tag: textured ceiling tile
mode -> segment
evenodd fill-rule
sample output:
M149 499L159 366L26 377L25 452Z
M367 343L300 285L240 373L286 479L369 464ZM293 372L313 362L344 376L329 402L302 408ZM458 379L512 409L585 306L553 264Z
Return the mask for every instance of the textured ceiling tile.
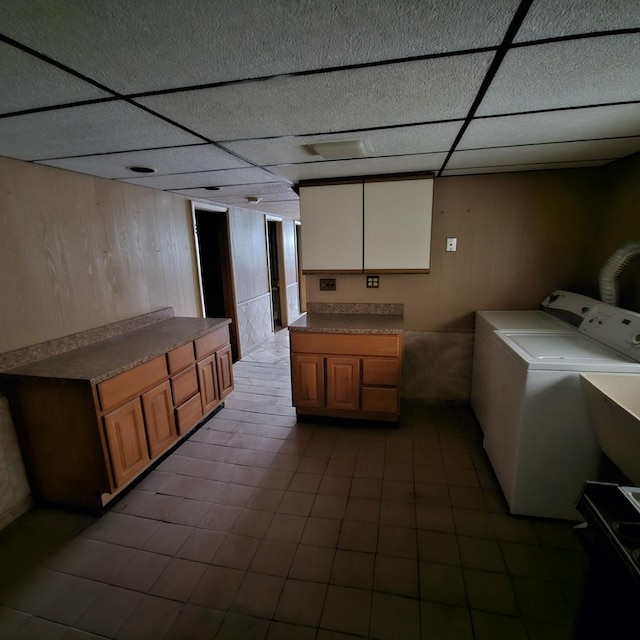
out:
M135 107L123 102L110 102L91 105L79 106L0 119L0 155L26 160L31 160L121 151L125 150L197 143L201 140Z
M640 100L640 33L565 41L514 49L508 52L478 110L477 115L499 114L626 101L631 100Z
M246 140L229 143L225 145L230 149L258 164L272 164L322 161L321 157L311 153L304 146L318 142L340 140L363 140L368 157L379 156L439 152L448 150L453 142L461 126L461 121L428 125L412 126L370 131L355 131L350 133L309 136L296 136L271 139Z
M610 160L595 160L591 161L563 162L534 164L511 165L454 169L448 169L442 172L442 176L468 175L494 173L517 172L535 171L542 170L553 170L583 168L602 166L610 162Z
M152 188L167 190L175 190L209 186L232 185L251 183L270 182L274 180L274 176L268 172L255 168L247 168L245 169L235 169L179 174L130 178L123 179L122 181Z
M500 43L518 5L518 0L494 0L490 3L481 3L476 0L376 0L375 6L368 0L279 0L275 2L261 2L254 0L190 0L186 2L171 0L110 0L106 2L71 3L67 0L4 0L0 5L0 32L32 47L122 93L131 93L369 62L496 45Z
M480 119L473 120L462 137L457 149L465 149L548 142L579 140L640 135L640 104L633 104L540 113Z
M112 94L105 92L82 80L13 47L0 41L0 86L4 88L0 94L0 113L8 113L53 105L57 105L112 96Z
M234 195L220 196L218 191L210 196L213 197L219 202L227 204L235 204L242 205L251 204L247 197L260 197L261 202L268 203L291 201L296 201L300 198L292 191L270 194L259 193L259 188L254 196L240 195Z
M446 157L446 153L399 156L384 158L371 158L352 160L330 161L319 163L284 165L274 167L274 171L285 177L295 181L311 179L331 178L335 177L369 175L391 173L416 172L423 171L427 172L439 170Z
M154 175L162 175L188 172L214 170L241 167L249 167L249 164L209 144L202 145L119 153L44 161L42 164L111 179L126 178L136 175L126 168L132 166L142 166L156 169Z
M311 134L399 124L424 122L465 117L485 74L493 54L481 53L367 68L286 78L141 98L139 102L212 140L230 140L241 138Z
M505 165L515 165L569 161L596 160L619 158L629 155L640 150L640 137L620 139L558 143L461 151L456 151L450 159L447 165L448 169L471 167L487 167Z
M515 38L515 42L519 42L568 35L620 29L636 28L640 27L640 13L637 0L535 0Z

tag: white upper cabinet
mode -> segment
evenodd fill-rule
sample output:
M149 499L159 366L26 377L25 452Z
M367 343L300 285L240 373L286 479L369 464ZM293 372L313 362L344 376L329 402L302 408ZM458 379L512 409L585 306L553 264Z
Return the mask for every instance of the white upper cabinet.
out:
M335 184L304 186L300 187L300 206L302 229L302 262L304 271L351 272L374 271L425 272L429 270L430 256L433 179L426 178L359 182L351 184Z
M375 270L424 271L430 268L431 225L433 194L433 180L429 179L376 182L365 182L364 190L364 269L368 271Z
M302 263L304 271L363 271L363 183L356 184L309 186L300 188L300 206L302 229Z

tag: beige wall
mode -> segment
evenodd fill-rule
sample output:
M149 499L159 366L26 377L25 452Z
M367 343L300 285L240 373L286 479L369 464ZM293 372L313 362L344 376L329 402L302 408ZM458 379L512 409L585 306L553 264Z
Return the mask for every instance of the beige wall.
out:
M468 332L473 329L473 312L480 309L533 308L551 291L557 288L583 289L593 241L592 186L596 173L589 170L572 170L440 178L435 180L430 274L381 274L379 289L365 289L365 275L337 275L337 291L320 293L318 276L307 276L308 300L319 302L392 302L405 304L405 325L408 330ZM458 252L445 252L446 237L458 237Z
M174 307L176 315L198 316L199 303L190 208L185 198L158 191L8 159L0 159L0 353L77 332L168 306Z

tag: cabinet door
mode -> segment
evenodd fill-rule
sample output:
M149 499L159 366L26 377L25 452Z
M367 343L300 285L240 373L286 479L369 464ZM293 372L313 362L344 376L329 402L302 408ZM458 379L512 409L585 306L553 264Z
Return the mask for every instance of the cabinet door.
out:
M217 375L217 370L215 354L212 355L199 362L197 366L199 384L203 414L206 414L213 410L221 401L219 391Z
M142 400L147 436L151 458L155 458L164 451L177 439L177 435L170 386L168 381L142 395Z
M291 354L292 372L292 385L293 405L298 408L320 408L324 406L324 378L323 357L319 355L295 354Z
M104 423L110 458L115 483L117 487L122 486L146 466L149 460L142 410L140 400L137 398L104 416Z
M226 346L216 352L216 357L218 380L220 392L220 399L222 399L228 395L233 389L232 351L230 346Z
M404 270L427 271L430 265L431 224L433 192L433 179L423 179L364 183L364 270Z
M300 209L302 241L302 257L303 271L362 271L363 249L362 231L363 217L363 184L309 186L300 188Z
M330 356L326 358L327 380L327 399L326 406L331 409L352 410L359 410L359 402L360 359L356 357L342 357Z

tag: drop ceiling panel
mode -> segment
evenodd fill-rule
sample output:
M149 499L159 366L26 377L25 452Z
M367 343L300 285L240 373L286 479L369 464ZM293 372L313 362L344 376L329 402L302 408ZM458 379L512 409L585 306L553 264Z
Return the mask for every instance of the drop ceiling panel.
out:
M485 167L473 167L457 169L447 169L442 172L442 176L468 175L494 173L517 172L544 170L573 169L578 168L584 168L601 166L608 163L608 160L594 160L590 161L564 162L534 164L512 165Z
M294 193L289 182L279 181L278 182L258 183L248 183L236 185L222 186L214 192L203 189L172 189L176 192L193 197L202 197L211 198L212 194L216 197L226 196L242 198L251 195L257 195L261 196Z
M640 48L640 33L565 41L513 49L508 52L478 110L477 115L485 115L592 105L633 100L640 100L640 68L638 52Z
M112 179L127 178L136 175L126 168L132 166L143 166L156 169L155 175L165 175L169 174L243 167L249 167L249 164L209 144L202 145L138 151L44 161L42 164Z
M49 106L113 96L111 94L97 88L91 84L0 41L0 85L4 88L0 95L0 113L7 113Z
M123 93L132 93L377 61L496 45L501 41L519 2L515 0L493 0L490 4L469 0L377 0L374 9L368 0L329 3L292 0L265 2L209 0L134 2L123 0L83 3L82 8L65 0L3 0L0 6L0 31Z
M608 0L604 2L600 0L535 0L515 38L514 42L519 42L568 35L640 27L640 14L637 0Z
M273 174L258 168L249 168L245 169L234 169L215 171L206 171L193 173L175 174L160 176L149 176L124 179L121 181L148 187L166 190L177 190L197 187L244 184L249 183L271 182L275 179Z
M322 161L321 157L311 153L304 146L318 142L340 140L362 140L368 156L385 156L397 154L410 154L447 151L452 144L463 122L457 122L401 127L369 131L356 131L347 133L310 136L296 136L268 139L246 140L228 143L225 146L257 164L278 164L317 161Z
M197 143L201 140L125 102L115 101L104 103L66 108L52 111L34 113L0 119L0 155L26 160L46 159L78 155L112 152L125 150Z
M268 136L280 136L310 134L465 117L492 58L491 52L418 61L303 76L280 78L257 82L141 98L139 102L212 140L218 141Z
M630 104L519 115L490 118L474 119L465 132L457 149L467 149L524 144L607 138L640 135L640 104Z
M640 151L640 137L608 140L557 143L460 151L454 152L447 165L448 169L471 167L488 167L498 165L515 165L570 161L597 160L618 158Z
M255 194L251 194L255 197L260 197L262 203L273 203L291 201L298 201L298 196L292 191L270 194L260 193L258 188ZM246 205L250 204L246 198L251 192L247 190L247 195L219 195L220 192L216 192L210 193L210 197L221 203L229 204Z
M369 158L352 160L329 161L318 163L282 165L272 168L281 175L294 181L314 179L331 178L343 176L355 176L391 173L416 172L423 171L427 172L439 170L446 157L447 153L435 153L381 158Z

